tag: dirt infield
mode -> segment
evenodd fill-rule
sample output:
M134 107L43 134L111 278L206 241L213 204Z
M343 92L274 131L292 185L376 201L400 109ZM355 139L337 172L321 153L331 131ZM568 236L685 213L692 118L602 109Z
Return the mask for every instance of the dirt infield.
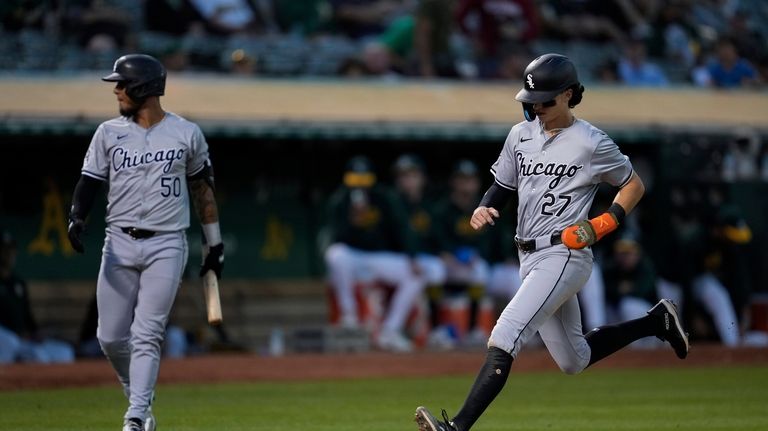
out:
M473 374L482 363L484 352L473 352L434 353L428 352L405 355L374 353L339 355L291 355L277 358L248 355L210 355L177 360L165 360L161 366L160 383L203 383L259 381L292 381L386 377L431 376ZM20 365L0 366L0 390L116 385L116 379L106 360L87 360L68 365ZM768 349L728 349L718 346L695 346L686 360L678 360L670 349L652 350L624 350L601 362L597 367L605 368L735 366L742 365L768 365ZM513 372L557 370L545 349L523 351L513 366Z

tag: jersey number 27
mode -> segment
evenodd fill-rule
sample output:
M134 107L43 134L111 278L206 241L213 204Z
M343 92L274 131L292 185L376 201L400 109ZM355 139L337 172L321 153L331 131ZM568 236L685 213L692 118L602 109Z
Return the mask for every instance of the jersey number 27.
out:
M570 203L572 199L569 195L560 195L557 197L551 193L546 193L544 196L544 202L541 209L541 214L543 215L550 216L554 215L559 217ZM565 201L556 212L551 212L555 209L549 210L559 201Z

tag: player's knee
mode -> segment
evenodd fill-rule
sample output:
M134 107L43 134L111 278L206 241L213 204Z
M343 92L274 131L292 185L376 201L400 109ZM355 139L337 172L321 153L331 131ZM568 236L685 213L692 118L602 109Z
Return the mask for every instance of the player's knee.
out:
M349 247L343 244L337 243L333 244L326 249L325 256L325 260L327 265L331 266L335 266L348 261L351 254Z
M166 325L161 319L145 319L140 324L135 320L131 330L131 344L134 349L139 349L146 348L155 349L159 348L165 339Z
M575 360L570 360L562 362L558 362L558 365L562 372L568 375L575 375L581 373L587 366L589 361Z
M102 350L107 357L117 356L121 355L130 354L130 343L129 339L124 338L116 339L101 337L101 335L98 340Z

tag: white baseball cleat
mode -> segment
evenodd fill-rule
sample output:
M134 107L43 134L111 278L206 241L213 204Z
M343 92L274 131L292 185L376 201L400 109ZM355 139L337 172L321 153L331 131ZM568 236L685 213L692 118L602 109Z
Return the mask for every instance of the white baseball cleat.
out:
M392 352L401 353L408 353L413 351L413 346L410 340L409 340L398 331L386 330L382 330L377 337L377 345L380 349Z
M147 415L144 421L144 424L143 431L155 431L156 429L156 421L151 409L151 408L147 411Z
M445 326L438 326L431 331L428 337L427 346L433 349L440 350L451 350L455 348L457 343L453 336L451 334L449 329Z
M152 405L155 399L155 395L153 390L150 400L150 404L147 410L146 415L144 421L144 426L143 431L155 431L157 426L156 421L152 411Z

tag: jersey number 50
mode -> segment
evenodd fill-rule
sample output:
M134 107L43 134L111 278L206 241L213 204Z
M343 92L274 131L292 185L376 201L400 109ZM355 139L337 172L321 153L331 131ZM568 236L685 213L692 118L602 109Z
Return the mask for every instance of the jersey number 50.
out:
M542 206L541 211L542 215L550 216L554 215L559 217L570 203L572 199L569 195L560 195L556 198L554 194L550 193L546 193L544 196L545 201ZM558 200L563 200L565 201L561 206L556 212L549 211L549 208L553 207Z
M181 194L181 182L179 177L161 177L161 196L168 197L172 195L175 197L179 197Z

